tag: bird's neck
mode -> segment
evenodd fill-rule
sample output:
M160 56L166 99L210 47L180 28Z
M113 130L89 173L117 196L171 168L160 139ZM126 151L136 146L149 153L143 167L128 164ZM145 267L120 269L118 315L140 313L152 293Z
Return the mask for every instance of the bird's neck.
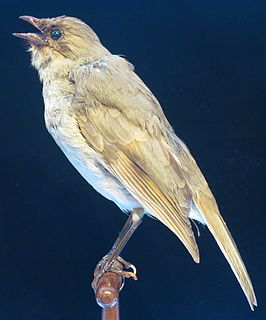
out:
M69 71L70 70L74 67L75 67L75 63L73 63L70 61L65 61L59 62L61 61L55 61L57 62L52 62L48 65L39 69L38 70L39 77L42 83L46 83L61 79L65 79L68 77Z
M42 83L52 82L56 80L63 79L61 80L66 79L68 78L71 71L77 68L82 65L88 64L100 59L110 54L108 51L100 55L94 56L89 58L85 57L75 61L71 60L53 61L55 62L52 61L46 66L38 69L38 71L39 77Z

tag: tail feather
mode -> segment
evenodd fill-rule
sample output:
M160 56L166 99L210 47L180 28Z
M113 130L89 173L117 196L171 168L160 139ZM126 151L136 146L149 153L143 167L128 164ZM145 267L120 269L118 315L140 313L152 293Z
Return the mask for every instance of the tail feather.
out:
M183 174L191 190L193 202L189 215L190 218L195 219L206 224L231 267L244 292L252 310L254 310L254 306L257 306L256 298L250 278L236 245L219 211L216 201L209 188L207 183L192 156L187 148L181 140L174 136L174 140L173 144L177 147L172 149L168 146L170 152L176 161L177 166L182 169Z
M244 264L240 254L230 232L227 227L225 223L215 202L211 208L206 208L203 204L207 202L203 201L197 201L197 206L203 217L210 231L214 237L218 245L223 253L236 277L239 282L242 289L245 294L249 304L252 310L254 310L254 306L257 306L257 302L256 298L251 281L246 268ZM204 197L204 195L200 195Z

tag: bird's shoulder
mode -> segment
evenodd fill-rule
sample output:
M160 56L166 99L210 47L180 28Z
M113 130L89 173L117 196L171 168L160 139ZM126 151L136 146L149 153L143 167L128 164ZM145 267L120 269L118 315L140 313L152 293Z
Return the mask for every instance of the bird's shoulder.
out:
M69 80L75 84L75 96L79 102L83 101L87 107L94 106L99 104L122 110L129 110L133 108L137 111L141 105L142 114L156 114L161 120L164 118L164 114L158 101L146 85L134 71L134 66L124 58L118 55L107 55L97 60L82 64L72 69L69 75Z
M70 71L69 75L69 79L75 84L77 89L80 94L85 96L89 93L95 96L97 91L99 93L103 90L109 91L114 90L119 90L120 95L123 92L128 94L132 94L136 91L136 87L132 81L134 74L134 66L125 59L118 55L113 55L109 54L111 55L104 56L96 60L90 61L76 66ZM129 80L131 80L131 86L128 85Z
M83 81L85 76L85 80L88 76L93 77L102 77L108 75L116 74L121 72L129 72L134 71L134 66L124 58L119 55L110 54L100 57L99 59L86 61L77 65L73 67L69 75L72 80L78 83L81 79Z

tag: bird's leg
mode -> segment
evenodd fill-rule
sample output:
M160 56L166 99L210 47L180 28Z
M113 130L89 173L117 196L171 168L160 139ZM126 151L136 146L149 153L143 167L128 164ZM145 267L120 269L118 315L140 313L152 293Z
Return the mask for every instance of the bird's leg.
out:
M128 218L123 228L111 249L108 253L97 265L94 272L94 279L92 283L92 287L96 288L98 280L104 273L109 271L121 274L124 277L132 277L136 279L136 268L131 263L127 262L122 258L119 255L134 232L141 223L145 211L141 208L134 208ZM128 272L124 270L130 268L134 271L132 272Z
M107 266L112 264L114 260L116 260L128 241L134 232L140 224L141 224L144 213L142 208L135 208L131 213L128 218L123 228L115 242L112 248L107 255L107 259L106 262ZM125 262L121 261L119 261L123 263Z

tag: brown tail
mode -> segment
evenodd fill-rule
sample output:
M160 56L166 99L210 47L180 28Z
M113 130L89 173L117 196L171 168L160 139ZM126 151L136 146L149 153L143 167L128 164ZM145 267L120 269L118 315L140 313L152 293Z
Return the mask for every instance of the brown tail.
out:
M213 206L209 207L204 206L205 201L201 198L201 201L197 201L197 206L200 210L200 211L206 222L206 224L214 237L217 243L230 265L246 296L250 306L253 311L255 306L257 306L256 298L250 278L241 257L236 245L220 213L216 203L213 203ZM204 194L200 196L204 198Z

